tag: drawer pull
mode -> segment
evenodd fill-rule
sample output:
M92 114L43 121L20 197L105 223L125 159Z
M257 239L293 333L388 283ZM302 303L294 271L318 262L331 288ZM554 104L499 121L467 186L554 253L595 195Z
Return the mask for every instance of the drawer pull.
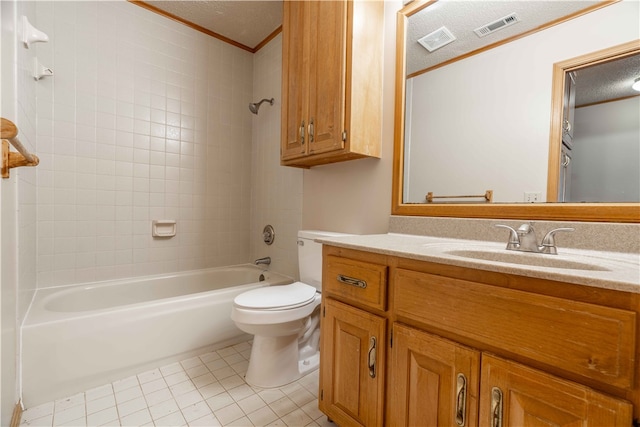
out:
M467 381L465 375L461 373L457 373L456 410L455 416L456 424L461 427L465 426L466 403L467 387Z
M367 285L366 281L346 276L342 275L338 275L337 278L338 282L349 285L364 289L368 286Z
M368 354L368 362L369 374L371 378L375 378L376 376L376 338L371 336L370 340L370 344Z
M501 389L497 387L493 387L491 393L491 411L492 409L491 418L491 427L502 427L503 415L503 395Z

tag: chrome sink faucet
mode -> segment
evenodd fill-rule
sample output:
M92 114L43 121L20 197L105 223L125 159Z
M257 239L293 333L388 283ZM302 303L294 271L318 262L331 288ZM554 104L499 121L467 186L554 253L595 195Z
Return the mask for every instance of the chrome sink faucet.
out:
M559 228L549 231L542 240L541 245L537 245L537 239L533 223L523 223L517 230L509 226L496 223L495 227L508 229L510 232L509 240L506 247L507 250L510 250L557 255L557 248L555 242L555 234L560 231L566 231L573 232L575 228Z

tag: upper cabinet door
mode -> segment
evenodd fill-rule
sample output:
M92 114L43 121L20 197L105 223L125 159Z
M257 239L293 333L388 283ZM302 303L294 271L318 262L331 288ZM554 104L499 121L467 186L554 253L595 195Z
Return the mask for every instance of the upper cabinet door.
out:
M309 44L310 35L307 29L309 25L309 9L306 2L287 1L284 8L283 23L283 49L282 122L282 142L281 155L282 159L298 157L304 155L306 151L306 127L307 107L306 102L309 82L308 77L309 57L310 53Z
M523 427L544 425L567 426L632 426L632 407L629 402L614 398L595 391L582 385L564 380L519 364L484 354L482 358L482 379L480 397L480 426L519 426Z
M311 52L309 66L309 154L343 149L344 145L342 138L344 128L345 84L345 30L347 2L343 1L321 1L308 3L311 9L310 18L310 46Z

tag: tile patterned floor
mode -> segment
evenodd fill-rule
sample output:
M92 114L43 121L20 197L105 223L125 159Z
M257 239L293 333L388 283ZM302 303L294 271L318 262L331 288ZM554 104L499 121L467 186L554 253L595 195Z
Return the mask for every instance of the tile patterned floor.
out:
M250 352L250 341L145 372L68 397L27 409L23 412L21 426L171 426L240 426L244 427L261 426L335 426L317 409L318 370L289 385L276 389L263 389L247 385L244 380Z

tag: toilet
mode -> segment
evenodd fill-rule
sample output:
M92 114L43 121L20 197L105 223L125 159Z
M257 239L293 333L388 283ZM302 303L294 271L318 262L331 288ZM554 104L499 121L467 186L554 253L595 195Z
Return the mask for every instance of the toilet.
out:
M311 372L319 366L320 311L322 279L322 244L316 243L314 239L325 237L345 235L340 233L300 230L298 234L298 256L300 281L287 285L269 286L247 291L237 296L234 300L231 317L239 329L254 336L250 358L245 380L249 385L267 388L277 387L290 383Z

